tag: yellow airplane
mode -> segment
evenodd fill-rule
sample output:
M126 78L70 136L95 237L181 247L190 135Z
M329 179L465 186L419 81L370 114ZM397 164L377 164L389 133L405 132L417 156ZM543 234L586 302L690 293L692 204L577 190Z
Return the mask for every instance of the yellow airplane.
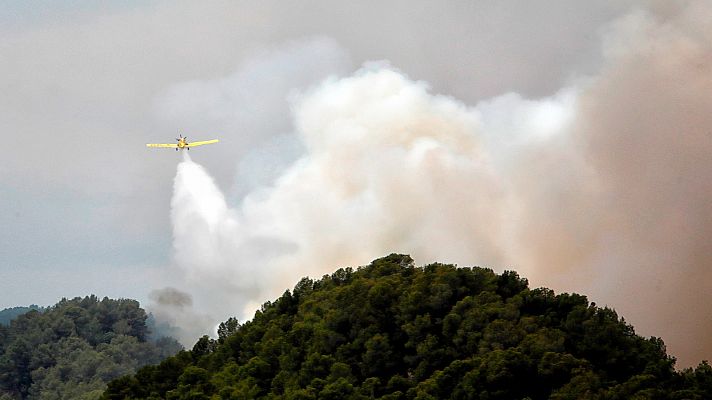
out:
M160 143L156 144L152 143L146 144L147 147L168 148L175 148L176 151L184 149L188 150L192 147L209 144L216 143L219 141L216 139L204 141L190 142L187 141L187 137L184 137L181 135L176 139L177 143L175 144L166 144Z

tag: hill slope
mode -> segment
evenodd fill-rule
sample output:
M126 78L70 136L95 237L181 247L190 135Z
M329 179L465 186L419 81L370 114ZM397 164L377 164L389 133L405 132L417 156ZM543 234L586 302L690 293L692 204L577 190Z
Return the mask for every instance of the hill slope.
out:
M228 399L276 398L297 399L525 399L625 399L712 398L712 372L706 362L696 369L677 373L661 339L641 337L609 308L598 308L579 294L556 294L547 289L528 289L527 281L511 271L498 275L488 269L435 264L417 268L409 256L391 255L358 270L342 269L319 280L304 279L273 303L266 303L250 322L240 325L233 318L220 325L218 340L200 339L192 349L110 383L103 399L165 398L170 399Z
M174 340L166 337L155 342L147 340L149 332L146 322L147 316L136 300L113 300L106 298L100 300L93 295L84 298L64 299L54 306L41 310L32 310L13 319L8 327L0 325L0 400L17 399L97 399L106 387L106 383L117 377L135 372L138 368L148 364L156 363L177 352L182 347Z
M32 310L43 311L43 308L36 305L32 305L28 307L21 307L23 306L8 308L4 309L0 311L0 325L4 325L6 326L10 324L10 321L16 318L21 315L26 313Z

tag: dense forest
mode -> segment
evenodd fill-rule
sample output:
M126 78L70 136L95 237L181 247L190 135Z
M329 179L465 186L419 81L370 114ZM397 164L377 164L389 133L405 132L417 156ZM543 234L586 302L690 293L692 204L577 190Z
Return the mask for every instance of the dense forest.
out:
M529 289L527 281L510 270L499 275L487 268L460 268L439 263L416 268L408 255L390 255L358 269L341 269L318 280L305 278L275 301L264 304L251 321L241 324L232 318L220 325L217 339L201 338L190 351L183 351L157 365L144 367L136 373L111 382L102 399L245 399L268 398L303 399L712 399L712 368L706 363L684 371L677 371L660 338L642 338L611 309L598 307L579 294L556 294L547 288Z
M99 300L95 295L83 298L63 299L56 305L43 309L18 310L23 312L13 318L7 326L0 325L0 400L29 399L80 399L87 400L99 398L106 387L106 383L118 377L133 373L142 366L154 364L183 349L173 338L151 339L146 313L135 300L114 300L106 298Z

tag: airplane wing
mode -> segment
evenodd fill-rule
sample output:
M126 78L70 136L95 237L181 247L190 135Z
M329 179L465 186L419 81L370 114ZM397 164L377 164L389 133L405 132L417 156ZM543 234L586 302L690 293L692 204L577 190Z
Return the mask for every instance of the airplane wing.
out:
M191 147L209 144L216 143L219 141L216 139L212 139L214 140L201 141L191 142L186 144L186 146Z
M146 144L147 147L167 148L176 148L178 147L177 144Z

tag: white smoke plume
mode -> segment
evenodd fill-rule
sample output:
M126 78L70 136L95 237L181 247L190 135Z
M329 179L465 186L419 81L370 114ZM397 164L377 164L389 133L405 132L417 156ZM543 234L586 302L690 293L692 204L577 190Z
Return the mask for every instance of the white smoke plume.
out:
M498 220L493 210L502 194L478 138L480 123L477 114L451 98L429 95L424 84L411 81L393 69L375 64L363 69L350 78L330 80L293 104L297 131L307 150L305 155L297 161L271 185L251 192L238 207L231 208L204 168L187 158L178 166L172 203L175 254L191 286L202 288L208 304L224 304L226 312L250 315L261 301L274 297L305 275L319 276L338 265L359 265L378 255L393 251L409 252L422 260L469 259L480 258L494 264L502 261L497 248Z
M512 93L468 106L448 96L430 94L426 83L413 81L387 64L369 64L347 78L331 78L292 100L294 131L305 152L268 185L253 189L236 204L230 204L205 169L187 157L177 168L172 205L175 256L199 310L208 310L213 324L232 315L247 319L261 302L274 298L306 275L317 277L339 266L359 265L391 252L409 253L420 263L436 261L517 269L534 284L589 294L591 299L616 308L645 335L662 336L683 367L712 356L710 295L712 218L712 136L712 61L712 6L696 1L683 7L664 8L658 15L639 11L616 23L606 35L606 65L596 76L577 80L551 97L531 100Z

